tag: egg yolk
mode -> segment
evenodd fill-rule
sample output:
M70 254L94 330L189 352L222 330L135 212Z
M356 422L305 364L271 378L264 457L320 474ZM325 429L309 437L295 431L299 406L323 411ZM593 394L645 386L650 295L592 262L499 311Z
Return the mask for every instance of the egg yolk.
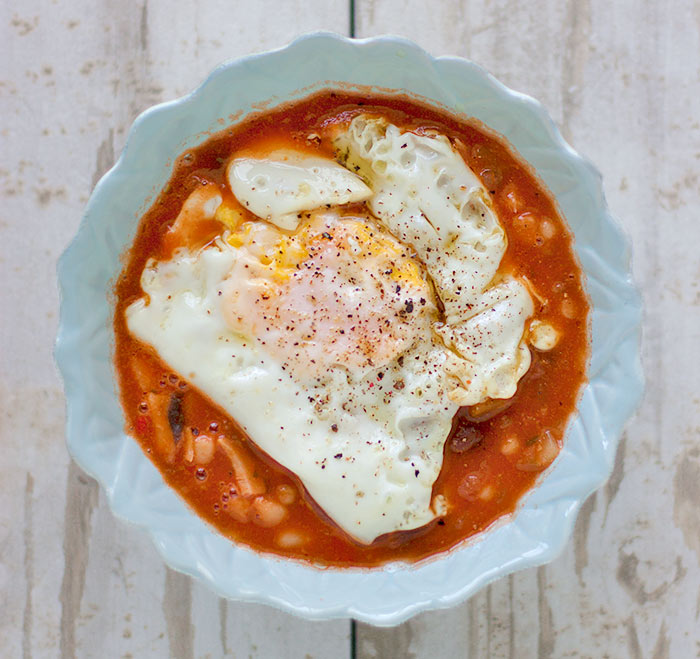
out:
M343 216L325 212L311 215L294 234L281 231L269 223L256 221L246 222L227 236L227 242L237 251L237 260L222 289L222 313L231 329L255 340L296 374L318 377L329 368L343 366L360 378L367 370L387 365L428 333L437 313L434 294L419 264L404 246L366 217Z

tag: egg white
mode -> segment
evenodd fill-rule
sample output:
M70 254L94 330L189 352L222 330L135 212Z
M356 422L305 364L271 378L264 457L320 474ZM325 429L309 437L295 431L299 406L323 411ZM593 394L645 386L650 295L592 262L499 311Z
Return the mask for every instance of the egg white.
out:
M440 375L448 352L429 331L398 360L382 368L381 380L374 369L355 381L343 367L329 368L322 379L300 380L265 352L261 344L232 331L224 320L219 292L241 253L221 239L215 245L195 253L180 251L170 261L149 263L140 281L147 297L134 302L126 311L129 331L140 340L154 347L161 358L232 416L258 446L299 477L309 494L342 529L361 542L368 543L386 532L418 528L435 518L431 488L441 468L443 445L458 406L448 400Z
M284 229L295 230L299 223L299 212L311 210L327 204L337 205L352 202L364 201L372 195L371 191L360 178L337 163L326 158L305 155L289 150L277 150L263 158L239 157L232 159L227 170L227 179L234 194L250 211Z
M534 308L526 285L515 278L498 276L499 266L506 248L505 234L482 185L444 136L407 134L383 120L359 116L337 134L335 142L340 163L287 153L258 158L233 158L227 171L229 183L239 202L261 218L247 244L221 238L201 250L179 249L168 262L149 261L140 280L145 296L126 309L128 330L138 339L152 346L162 359L235 419L252 441L300 479L309 494L337 525L361 543L370 543L382 534L421 527L445 512L444 503L431 492L441 468L444 444L459 406L512 396L531 359L524 341L524 325ZM256 292L270 283L256 250L297 229L304 211L366 199L374 218L366 218L371 231L383 232L417 254L431 280L416 284L426 304L411 310L411 334L399 354L377 366L371 361L338 363L337 353L319 368L305 368L302 360L283 359L262 336L230 321L232 295L250 295L248 308L256 304ZM358 262L358 295L375 286L377 310L385 306L391 270L381 263L381 256ZM333 209L325 211L329 228L345 220ZM432 287L444 305L444 317L438 315ZM236 312L246 316L246 302Z
M531 356L523 337L525 324L533 312L532 300L525 283L512 277L496 277L507 246L506 237L486 190L444 135L404 132L384 119L359 115L334 138L339 159L365 179L373 193L367 204L374 215L403 243L412 246L427 268L444 306L445 323L435 329L454 352L448 370L458 381L450 393L451 399L463 405L474 405L488 398L508 398L515 394L518 381L529 368Z

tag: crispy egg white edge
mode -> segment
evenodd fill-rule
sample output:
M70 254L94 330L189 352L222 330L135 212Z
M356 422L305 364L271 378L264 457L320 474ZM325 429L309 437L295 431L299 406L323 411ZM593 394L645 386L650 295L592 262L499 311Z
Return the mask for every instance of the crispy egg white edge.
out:
M334 161L325 158L301 155L291 151L277 151L274 156L284 160L244 157L232 159L227 169L227 180L233 193L243 206L258 216L284 229L295 230L299 223L298 212L312 210L326 204L338 205L368 200L372 193L371 189L356 175Z
M458 356L449 372L461 381L452 398L462 405L474 405L488 398L509 398L515 393L518 381L530 366L531 355L524 339L525 324L534 311L528 288L519 280L509 277L494 285L499 266L506 249L506 237L484 187L445 136L403 132L385 120L358 115L334 140L339 158L361 174L368 182L374 193L368 204L374 215L402 242L412 245L425 265L445 306L445 322L437 331Z

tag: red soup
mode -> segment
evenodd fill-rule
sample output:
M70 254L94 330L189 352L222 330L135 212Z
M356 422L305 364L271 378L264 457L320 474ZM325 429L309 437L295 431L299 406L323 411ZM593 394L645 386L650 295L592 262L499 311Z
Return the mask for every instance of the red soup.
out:
M164 477L195 512L233 542L258 550L323 566L376 566L395 560L414 562L450 549L512 511L557 455L584 382L589 352L589 305L571 234L550 193L506 142L475 121L403 97L324 91L295 102L258 113L214 135L180 156L168 183L142 219L116 285L115 358L127 428ZM412 138L397 147L407 153L406 168L417 159L431 160L421 149L437 139L461 161L480 184L479 201L496 217L497 273L486 286L514 280L529 297L518 323L517 350L491 345L504 360L501 375L483 375L478 357L473 361L457 343L431 337L432 345L465 362L471 375L444 388L447 428L439 445L437 477L427 484L432 507L418 523L363 537L329 511L339 509L310 494L303 481L268 445L265 451L238 418L236 404L202 391L226 391L214 369L208 369L217 389L200 386L168 356L188 349L184 340L172 354L131 331L127 309L136 302L156 304L143 287L145 271L154 264L190 257L224 243L234 250L244 241L253 254L252 233L275 230L277 253L264 255L263 265L275 268L275 286L286 286L308 273L308 263L326 253L339 258L343 231L357 258L392 258L392 267L352 282L359 299L384 300L387 282L393 287L423 286L427 294L410 299L373 334L366 328L384 318L376 308L346 330L363 332L360 343L345 339L345 330L333 324L334 339L314 334L319 323L345 312L330 279L308 284L323 294L298 322L310 321L302 340L285 339L284 306L271 307L277 316L258 316L275 325L276 346L267 352L294 381L295 370L309 365L279 358L280 350L308 339L325 356L362 368L363 382L381 389L385 372L401 373L404 349L428 339L416 339L406 319L431 307L426 327L440 328L452 321L463 327L477 308L449 301L451 281L435 269L441 258L390 223L398 215L384 216L375 196L361 200L343 190L327 201L318 185L305 202L286 197L295 213L274 225L276 191L264 213L231 188L231 160L242 157L273 159L283 152L339 164L358 179L357 188L376 190L373 170L387 186L394 179L375 163L365 171L339 145L338 139L358 118L380 126L381 140L391 133ZM439 233L433 214L442 213L440 203L416 200L420 217ZM333 227L313 234L315 205L336 214ZM333 422L340 409L324 409L330 442L342 441L343 426ZM227 284L243 310L269 300L265 291L242 302L232 274ZM406 394L404 380L395 377L382 400ZM250 344L250 350L266 352L266 326ZM494 394L496 384L511 380L513 395ZM366 243L356 247L357 227L364 227ZM450 200L449 185L462 183L450 174L444 198ZM172 325L166 303L163 333ZM195 316L183 332L197 333ZM337 458L337 454L317 457L317 464ZM465 269L481 267L464 256ZM488 298L487 287L471 294ZM399 200L399 210L415 202ZM486 301L481 317L493 310ZM496 368L491 354L485 368ZM234 319L230 332L241 332ZM477 380L492 383L475 389ZM438 378L458 377L439 371ZM254 199L255 179L248 189Z

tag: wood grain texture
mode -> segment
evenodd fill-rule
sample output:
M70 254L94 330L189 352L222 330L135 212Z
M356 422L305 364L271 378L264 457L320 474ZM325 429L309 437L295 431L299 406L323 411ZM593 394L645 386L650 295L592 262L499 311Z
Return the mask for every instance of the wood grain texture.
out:
M130 122L149 105L187 93L221 60L284 44L299 33L319 28L348 32L347 0L190 2L176 5L160 0L55 3L48 0L0 4L0 199L0 415L0 654L4 657L345 657L351 650L348 622L307 623L265 607L225 602L197 583L166 568L146 536L114 519L95 483L70 462L65 451L63 397L51 355L57 320L56 259L75 231L91 189L120 153ZM575 0L427 2L396 0L355 0L357 37L390 32L409 36L434 54L462 54L478 61L508 85L541 99L574 146L592 159L603 172L608 201L635 245L634 273L646 300L643 352L648 384L644 404L626 430L610 481L584 505L572 540L557 562L502 579L455 609L424 614L393 630L357 627L357 657L700 657L700 459L700 261L695 251L700 234L696 208L700 207L700 3L680 0L671 7L654 2Z
M434 656L438 638L445 656L500 657L700 657L700 376L700 262L695 247L700 236L696 210L700 201L700 4L687 1L668 7L652 1L607 3L597 0L543 1L528 3L493 0L489 2L433 3L359 0L356 24L358 37L391 32L407 35L434 54L459 54L477 61L508 85L542 100L572 145L593 160L602 172L609 205L631 238L635 249L634 272L646 305L642 354L648 385L643 404L624 435L610 482L583 505L573 540L555 563L499 581L456 610L422 615L393 631L358 628L358 656ZM402 653L379 655L376 650L400 646Z
M56 259L76 230L91 189L119 153L132 120L150 105L188 93L222 60L282 45L303 32L324 28L346 33L348 24L347 0L292 2L193 2L177 4L152 0L130 3L108 0L64 3L36 0L25 3L1 3L0 124L0 277L3 282L0 318L0 430L4 447L0 474L0 657L116 657L321 656L349 655L349 621L309 625L272 609L222 603L219 598L164 566L147 536L113 518L97 485L69 461L64 444L64 402L51 355L57 320Z

